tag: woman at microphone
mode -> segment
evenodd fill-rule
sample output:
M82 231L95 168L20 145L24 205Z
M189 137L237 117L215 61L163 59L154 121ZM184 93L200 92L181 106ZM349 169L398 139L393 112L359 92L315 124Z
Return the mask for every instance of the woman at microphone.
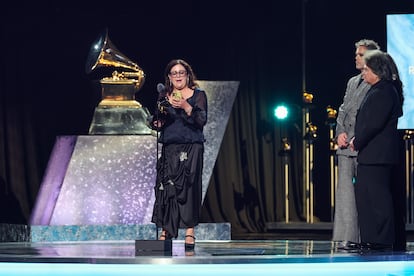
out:
M196 81L196 77L191 67L185 60L175 59L168 63L165 70L165 87L159 95L157 115L153 117L152 127L160 132L159 141L162 145L161 155L158 160L155 190L155 199L152 222L162 229L160 240L177 238L179 228L185 228L185 250L193 250L195 245L195 239L194 227L199 223L202 195L202 179L204 144L205 139L203 133L203 129L207 121L207 97L205 92L200 89Z

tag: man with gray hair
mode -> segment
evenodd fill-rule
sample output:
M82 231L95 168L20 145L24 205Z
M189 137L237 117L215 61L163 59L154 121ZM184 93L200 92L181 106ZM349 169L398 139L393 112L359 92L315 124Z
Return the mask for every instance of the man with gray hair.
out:
M349 79L343 100L343 102L340 106L338 112L336 128L336 140L338 147L336 154L338 159L338 179L335 196L335 209L332 240L338 242L337 249L348 250L359 250L360 239L354 189L354 183L356 175L357 163L357 151L352 151L349 147L349 141L354 135L354 131L356 115L361 103L370 87L369 83L363 82L361 73ZM381 49L375 41L367 39L363 39L355 43L355 64L357 70L362 71L365 64L363 59L364 53L368 50Z

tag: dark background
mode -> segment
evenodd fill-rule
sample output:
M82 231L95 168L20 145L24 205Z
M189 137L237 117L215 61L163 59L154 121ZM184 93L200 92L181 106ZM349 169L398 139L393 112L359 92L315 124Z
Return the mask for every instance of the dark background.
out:
M356 73L354 65L354 43L361 38L375 39L386 51L386 13L414 13L414 2L402 0L376 0L356 1L309 0L273 1L269 0L241 1L169 1L154 0L150 1L84 1L80 3L69 1L15 1L0 10L1 37L0 54L1 130L2 163L1 171L6 190L15 196L23 207L23 216L27 220L57 135L87 134L94 110L100 99L100 89L96 82L99 78L96 73L85 74L85 65L91 45L106 27L109 31L109 37L121 52L138 64L146 74L145 85L136 95L138 101L152 111L157 97L156 84L163 81L163 70L169 60L181 57L191 64L200 80L240 80L239 98L247 93L259 99L256 108L260 109L261 119L270 124L273 120L272 109L277 102L284 101L300 107L303 90L315 94L312 122L318 126L319 138L316 142L315 180L321 188L329 184L329 159L328 128L325 124L327 105L338 108L342 100L347 79ZM319 201L315 210L322 220L329 220L327 189L317 189ZM34 146L17 159L11 148L24 147L25 143L15 144L13 137L31 141ZM11 163L23 167L20 182L26 182L25 189L16 183L11 172ZM30 165L25 156L30 156L36 165Z

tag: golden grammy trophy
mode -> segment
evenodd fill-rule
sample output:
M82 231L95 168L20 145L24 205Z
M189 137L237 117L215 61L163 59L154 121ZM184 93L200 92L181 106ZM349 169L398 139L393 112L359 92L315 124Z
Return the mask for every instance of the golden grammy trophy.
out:
M148 110L135 100L135 93L138 92L145 82L145 73L136 63L132 61L118 50L108 37L108 32L106 29L92 45L86 62L85 69L87 74L99 68L105 67L110 69L114 69L111 76L103 77L100 81L102 93L102 99L95 109L94 116L89 130L89 134L151 134L151 130L146 124L146 120L149 114Z

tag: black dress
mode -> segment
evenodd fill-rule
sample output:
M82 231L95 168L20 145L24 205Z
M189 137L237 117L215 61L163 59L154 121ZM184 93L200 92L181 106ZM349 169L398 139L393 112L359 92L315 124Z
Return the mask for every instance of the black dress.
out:
M207 121L207 98L205 92L195 88L193 96L186 100L193 108L190 116L187 115L183 109L175 109L171 107L164 109L164 112L160 114L158 119L164 122L160 135L159 142L163 144L161 154L157 164L157 173L155 189L155 199L152 220L157 226L163 228L167 233L169 238L177 238L179 228L187 228L196 226L199 222L202 196L202 180L204 141L203 128Z

